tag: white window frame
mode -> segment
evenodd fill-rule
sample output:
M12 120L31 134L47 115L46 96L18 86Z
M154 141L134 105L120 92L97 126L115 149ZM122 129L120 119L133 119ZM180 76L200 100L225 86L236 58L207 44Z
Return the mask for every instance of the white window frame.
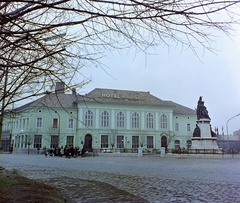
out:
M57 118L53 118L52 123L52 128L57 129L59 126L59 119ZM55 126L55 124L56 124L56 125Z
M74 144L74 136L70 136L70 135L66 137L66 145L69 146L73 146Z
M153 114L152 113L148 113L146 117L146 119L147 123L146 121L147 125L146 127L149 129L153 129L153 120L154 122L153 118Z
M59 136L57 135L51 135L51 136L50 140L51 138L50 144L50 148L58 147L58 142ZM56 141L56 142L55 143L55 141Z
M139 145L140 142L138 134L137 136L133 135L135 136L132 136L132 148L139 148L140 144Z
M117 148L124 148L124 135L117 135Z
M125 116L123 112L118 112L117 115L117 127L120 128L124 128L124 124Z
M85 126L90 127L94 126L93 125L93 112L91 110L87 110L85 113Z
M154 136L147 136L147 148L154 148Z
M132 128L139 128L139 123L140 117L138 113L136 112L135 111L132 115Z
M68 127L69 129L73 129L73 118L69 118L68 121Z
M109 146L109 135L104 134L102 135L101 136L101 148L108 148Z
M167 121L168 123L167 115L166 114L162 114L160 117L160 123L161 129L167 129Z
M187 132L190 132L191 130L191 126L188 122L187 127Z
M36 121L36 128L42 128L43 126L43 118L37 118Z
M175 131L178 132L179 132L179 123L175 123Z
M41 150L42 146L42 135L34 135L34 144L33 148L40 148Z
M109 113L107 111L103 111L101 115L101 127L107 128L108 126L109 128Z

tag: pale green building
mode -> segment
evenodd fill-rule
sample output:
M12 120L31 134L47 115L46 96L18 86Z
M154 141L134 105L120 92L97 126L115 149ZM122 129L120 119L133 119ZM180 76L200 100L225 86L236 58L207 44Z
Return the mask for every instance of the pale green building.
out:
M85 95L78 95L75 90L70 94L64 94L64 87L61 83L57 83L56 92L47 94L43 97L14 110L5 115L3 129L4 137L10 139L14 152L31 151L36 151L38 149L59 147L67 145L79 146L81 149L84 145L90 151L93 149L116 150L122 152L131 150L133 151L140 147L150 151L164 147L170 150L176 148L191 148L191 138L196 122L196 114L195 110L189 108L170 101L164 101L152 95L148 92L107 89L101 89L97 88Z

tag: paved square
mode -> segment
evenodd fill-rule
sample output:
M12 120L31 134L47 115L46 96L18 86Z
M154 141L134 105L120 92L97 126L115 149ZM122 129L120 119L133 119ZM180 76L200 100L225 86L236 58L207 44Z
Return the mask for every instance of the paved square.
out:
M239 157L231 158L212 157L198 158L191 156L190 157L176 156L169 157L151 156L136 157L130 156L114 156L114 155L79 158L71 158L71 159L56 157L47 157L40 155L30 155L0 154L0 166L10 169L14 168L20 171L24 175L30 178L36 179L53 184L61 188L66 192L72 188L80 187L81 180L90 180L103 182L111 185L128 192L140 198L137 202L188 202L194 203L201 202L215 202L236 203L240 202L240 161ZM95 201L89 195L89 199L83 199L77 190L71 189L72 193L70 195L72 202L97 202L95 198L100 198L98 202L124 202L119 200L119 201L110 200L101 196L99 191L95 190L95 194L93 194Z

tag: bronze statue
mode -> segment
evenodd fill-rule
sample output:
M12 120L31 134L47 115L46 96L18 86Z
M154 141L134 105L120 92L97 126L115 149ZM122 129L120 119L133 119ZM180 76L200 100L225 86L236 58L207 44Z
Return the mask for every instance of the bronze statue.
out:
M208 112L205 106L204 107L204 102L202 100L202 96L200 96L198 102L197 109L197 113L196 111L197 115L197 118L198 120L202 118L205 118L210 119L209 114L208 116Z
M201 132L200 134L200 129L197 124L196 126L193 133L193 137L202 137L200 136Z

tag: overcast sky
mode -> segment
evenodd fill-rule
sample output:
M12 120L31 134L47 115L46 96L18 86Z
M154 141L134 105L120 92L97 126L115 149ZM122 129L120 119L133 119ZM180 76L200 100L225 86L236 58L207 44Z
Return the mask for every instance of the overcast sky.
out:
M198 57L190 50L182 50L181 47L170 47L170 48L158 46L156 55L149 55L146 57L142 52L136 55L134 51L130 52L123 52L121 55L116 52L101 61L108 67L103 70L97 67L93 68L86 68L81 71L85 76L91 78L92 82L77 92L83 94L87 93L95 88L104 88L139 91L148 91L152 94L163 100L170 100L193 109L197 107L197 103L199 96L203 96L203 100L211 118L211 124L213 128L218 127L220 133L224 127L224 132L226 135L226 124L228 119L240 113L240 29L230 38L224 35L219 35L215 38L216 42L211 43L212 47L216 49L215 53L212 53L199 47L197 50ZM235 131L240 129L240 116L229 121L228 126L228 131L230 135Z

